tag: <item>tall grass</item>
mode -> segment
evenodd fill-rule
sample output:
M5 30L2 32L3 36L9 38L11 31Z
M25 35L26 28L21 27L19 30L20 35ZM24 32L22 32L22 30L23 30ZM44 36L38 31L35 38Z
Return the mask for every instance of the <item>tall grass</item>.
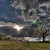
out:
M47 43L45 42L46 43L42 43L38 42L40 43L36 42L38 43L34 42L18 42L12 41L14 42L10 41L0 41L0 50L50 50L50 43Z

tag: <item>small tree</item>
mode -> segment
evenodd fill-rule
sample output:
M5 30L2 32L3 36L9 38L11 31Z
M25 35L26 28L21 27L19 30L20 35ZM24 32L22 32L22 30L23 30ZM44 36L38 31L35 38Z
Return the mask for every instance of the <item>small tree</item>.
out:
M47 31L49 31L46 29L46 25L43 24L43 23L38 20L36 22L34 21L31 28L30 28L29 33L31 37L34 35L35 37L38 37L39 39L43 38L43 42L45 42L45 38L47 36ZM34 35L34 34L36 34ZM36 35L36 36L35 35Z
M43 38L43 42L45 42L45 38L47 35L47 30L43 27L39 27L41 28L37 29L38 34L40 34L39 37L39 39Z

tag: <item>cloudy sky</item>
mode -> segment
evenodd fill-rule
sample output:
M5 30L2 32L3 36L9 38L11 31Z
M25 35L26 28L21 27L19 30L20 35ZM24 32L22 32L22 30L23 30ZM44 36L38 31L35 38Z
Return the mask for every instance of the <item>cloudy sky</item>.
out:
M23 21L18 16L21 14L21 10L17 9L17 10L15 10L16 9L11 6L11 2L10 2L11 0L0 0L0 21L6 21L6 22L15 22L15 23L19 23ZM45 3L46 5L50 5L50 3L48 1L50 0L38 0L38 3L41 5ZM26 1L26 0L25 1ZM46 3L47 3L47 4Z

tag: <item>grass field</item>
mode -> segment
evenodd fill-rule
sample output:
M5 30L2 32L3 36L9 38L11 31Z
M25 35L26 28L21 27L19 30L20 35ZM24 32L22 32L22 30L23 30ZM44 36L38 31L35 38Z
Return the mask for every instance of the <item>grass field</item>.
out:
M12 41L14 42L10 41L0 41L0 50L50 50L50 43L40 43L36 42L38 43L34 42L24 42L26 43L22 42L16 42Z

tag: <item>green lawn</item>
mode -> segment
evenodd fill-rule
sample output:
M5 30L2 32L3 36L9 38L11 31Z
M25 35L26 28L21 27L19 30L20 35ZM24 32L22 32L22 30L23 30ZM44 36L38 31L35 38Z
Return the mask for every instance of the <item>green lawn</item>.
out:
M26 43L22 42L18 42L6 41L0 41L0 50L50 50L50 43L41 43L29 42L24 42Z

